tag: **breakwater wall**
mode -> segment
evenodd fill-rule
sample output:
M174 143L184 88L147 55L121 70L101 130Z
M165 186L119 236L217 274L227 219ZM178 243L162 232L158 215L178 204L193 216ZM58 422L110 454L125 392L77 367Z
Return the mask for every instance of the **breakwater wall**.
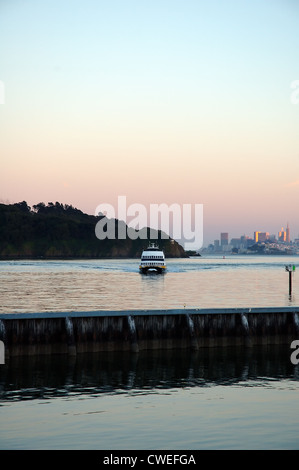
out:
M6 357L13 356L43 354L73 354L106 351L129 351L136 352L147 349L160 349L189 348L197 350L203 347L223 347L236 345L275 344L289 343L295 339L299 339L299 307L283 307L279 308L201 309L145 310L117 311L67 312L57 312L0 314L0 340L4 343Z

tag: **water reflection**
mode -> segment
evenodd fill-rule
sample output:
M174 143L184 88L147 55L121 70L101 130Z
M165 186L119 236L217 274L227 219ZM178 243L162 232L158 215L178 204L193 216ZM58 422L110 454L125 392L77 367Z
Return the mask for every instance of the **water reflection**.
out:
M76 357L60 356L27 357L11 358L6 365L0 368L0 402L52 398L58 397L91 396L102 394L116 394L120 393L141 394L159 393L163 390L178 388L207 387L214 385L240 385L244 386L257 385L265 386L275 379L286 379L299 380L299 368L290 362L290 349L288 345L262 346L247 349L239 347L229 348L209 348L194 352L187 350L155 351L143 351L138 354L120 353L83 354Z

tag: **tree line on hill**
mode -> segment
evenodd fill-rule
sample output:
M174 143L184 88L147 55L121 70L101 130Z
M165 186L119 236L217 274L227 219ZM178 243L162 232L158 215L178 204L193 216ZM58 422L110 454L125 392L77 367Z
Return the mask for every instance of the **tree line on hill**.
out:
M126 239L108 239L100 240L96 237L95 228L98 221L102 219L104 215L94 216L86 214L71 205L51 202L47 204L40 202L31 208L25 201L14 204L0 204L0 259L14 259L37 258L53 259L78 258L133 258L140 257L142 251L147 245L149 240L140 239L132 240L128 235ZM166 257L187 257L186 252L177 242L170 239L162 239L162 232L157 230L157 242L160 248L164 250ZM121 221L115 220L116 228ZM146 232L149 238L149 227Z

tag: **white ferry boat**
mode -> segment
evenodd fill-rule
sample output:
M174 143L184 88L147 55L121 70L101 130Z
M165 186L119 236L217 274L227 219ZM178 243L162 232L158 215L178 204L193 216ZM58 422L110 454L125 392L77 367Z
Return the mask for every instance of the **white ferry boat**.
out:
M166 271L165 256L163 250L159 249L157 245L151 242L147 249L143 250L140 263L139 269L141 273L146 273L150 271L155 271L159 273L162 273Z

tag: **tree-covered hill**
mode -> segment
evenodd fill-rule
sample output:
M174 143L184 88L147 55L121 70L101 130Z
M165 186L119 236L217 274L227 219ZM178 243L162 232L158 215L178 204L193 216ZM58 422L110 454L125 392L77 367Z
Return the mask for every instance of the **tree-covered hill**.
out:
M95 228L98 221L102 218L86 214L70 205L65 205L58 202L45 204L40 203L30 208L24 200L23 202L8 205L0 204L0 259L37 258L53 259L62 258L131 258L140 257L142 249L146 247L149 241L138 238L134 241L129 238L112 240L108 239L100 240L95 236ZM161 239L161 232L158 232L158 245L164 250L166 257L187 257L184 249L175 241ZM116 226L120 223L116 220Z

